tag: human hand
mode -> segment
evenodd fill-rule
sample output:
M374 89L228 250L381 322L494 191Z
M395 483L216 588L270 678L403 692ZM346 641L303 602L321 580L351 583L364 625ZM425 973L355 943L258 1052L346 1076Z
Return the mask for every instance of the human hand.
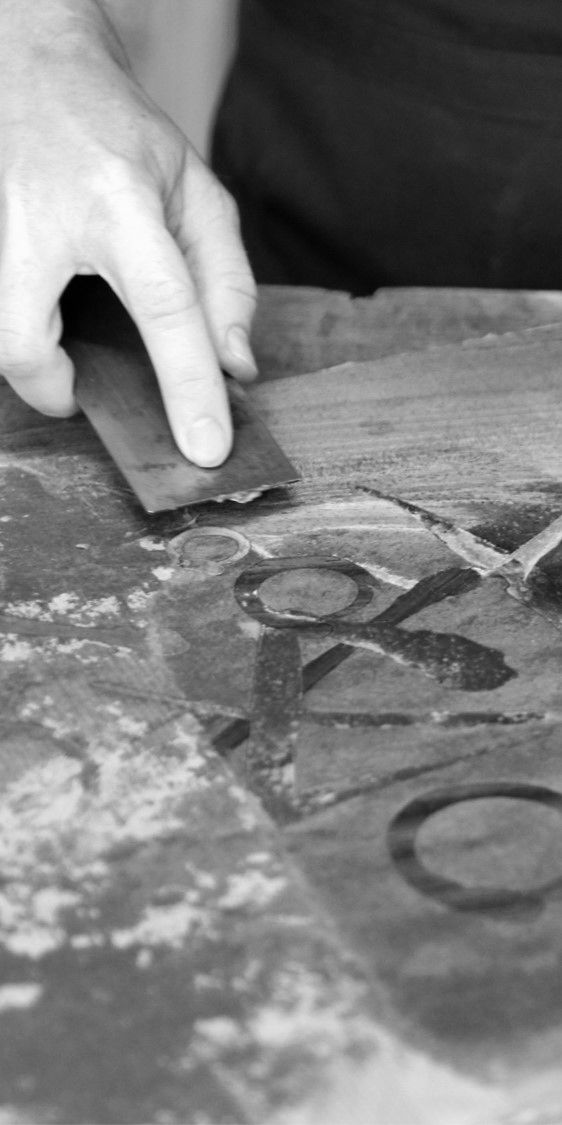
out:
M111 286L137 324L155 368L173 434L182 453L202 467L223 462L232 443L231 420L221 367L244 381L255 377L255 367L248 340L255 303L255 285L239 236L236 205L171 121L155 106L134 80L121 45L96 0L0 0L0 371L24 400L43 413L64 417L75 412L72 363L59 344L62 330L59 298L74 274L100 274Z

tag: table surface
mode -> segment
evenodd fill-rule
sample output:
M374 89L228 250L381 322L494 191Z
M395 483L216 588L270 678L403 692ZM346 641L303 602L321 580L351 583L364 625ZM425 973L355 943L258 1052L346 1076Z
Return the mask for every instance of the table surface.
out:
M269 425L303 473L301 483L244 506L212 504L146 517L83 418L54 423L23 406L5 385L0 388L2 451L0 665L3 740L0 749L0 1122L359 1123L366 1125L558 1125L562 1113L560 924L562 920L561 552L553 549L526 581L505 560L562 513L560 394L562 299L554 294L397 290L354 301L342 293L263 289L254 337L263 378L252 393ZM119 347L136 347L132 336L108 325Z

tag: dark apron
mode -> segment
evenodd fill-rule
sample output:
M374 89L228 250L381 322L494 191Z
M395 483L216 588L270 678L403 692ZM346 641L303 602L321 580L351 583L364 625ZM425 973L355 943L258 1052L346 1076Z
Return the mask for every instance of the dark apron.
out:
M367 293L382 285L425 285L562 288L562 0L242 0L239 49L216 122L213 166L239 202L246 246L260 282L306 284Z

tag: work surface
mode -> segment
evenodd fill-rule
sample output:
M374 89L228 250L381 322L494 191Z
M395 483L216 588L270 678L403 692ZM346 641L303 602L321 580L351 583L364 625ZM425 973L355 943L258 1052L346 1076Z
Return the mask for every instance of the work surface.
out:
M302 471L302 484L264 496L247 507L208 505L157 517L144 516L83 418L59 423L36 415L1 386L2 541L0 827L0 1122L310 1125L559 1125L562 1118L562 686L562 552L552 551L525 583L505 559L562 513L562 299L553 295L399 290L354 303L341 294L264 289L255 334L263 381L252 393L270 426Z

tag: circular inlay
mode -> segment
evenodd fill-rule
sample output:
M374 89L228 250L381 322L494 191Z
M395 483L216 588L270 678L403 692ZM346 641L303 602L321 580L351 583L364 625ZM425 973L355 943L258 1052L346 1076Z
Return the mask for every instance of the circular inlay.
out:
M562 894L562 871L558 874L559 866L550 859L548 864L554 872L532 878L533 857L521 834L522 822L512 812L506 817L506 803L525 802L534 804L546 814L562 814L562 794L545 786L512 782L486 782L430 792L416 798L404 807L393 820L388 833L388 845L391 857L405 880L418 891L457 911L478 912L499 916L511 913L515 920L523 919L543 909L549 896ZM450 821L454 808L468 802L479 802L481 807L475 806L472 825L462 809L456 827L457 837L461 830L466 837L466 853L455 866L455 874L461 873L464 879L450 878L451 860L447 858L447 832L450 852L456 845ZM448 817L441 818L441 848L445 853L439 871L430 855L436 853L435 832L431 833L430 820L446 812ZM478 883L472 881L475 871L469 869L471 861L475 866L475 846L481 852L488 842L488 869ZM508 878L504 873L506 847L511 853L511 870ZM494 802L488 809L487 827L482 817L482 802ZM482 853L478 861L482 870ZM510 832L511 838L506 840L506 832ZM481 830L475 827L478 818ZM518 858L518 849L524 854Z
M238 603L248 614L264 624L280 627L318 622L327 623L352 609L357 609L371 602L373 590L377 584L375 579L359 565L330 556L293 556L261 561L238 576L234 590Z
M219 573L247 555L251 549L248 540L239 533L225 528L204 527L189 529L169 542L168 551L174 563L184 569L201 570L205 574Z
M266 607L280 613L291 611L323 617L343 612L355 604L357 596L357 585L352 579L337 571L301 568L275 575L265 581L261 587L261 598Z

